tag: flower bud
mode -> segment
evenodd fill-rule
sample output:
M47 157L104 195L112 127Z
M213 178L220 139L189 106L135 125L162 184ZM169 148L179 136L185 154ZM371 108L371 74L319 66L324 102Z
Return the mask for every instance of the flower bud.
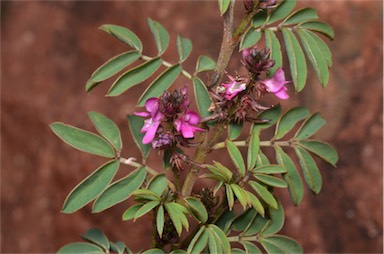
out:
M259 51L255 45L254 47L245 49L242 52L242 59L241 61L242 63L252 75L256 78L260 75L260 73L268 70L274 66L275 62L274 60L270 59L269 60L270 54L270 50L267 48L263 49Z

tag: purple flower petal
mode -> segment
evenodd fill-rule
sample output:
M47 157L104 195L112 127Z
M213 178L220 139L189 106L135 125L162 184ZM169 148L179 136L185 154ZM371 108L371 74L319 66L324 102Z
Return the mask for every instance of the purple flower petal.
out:
M147 144L151 143L155 136L160 123L161 122L155 122L153 126L152 124L152 127L147 130L143 138L142 142L143 144Z
M151 115L147 112L133 112L134 115L142 117L147 117Z
M184 114L183 119L190 124L196 125L197 124L200 122L200 119L199 115L195 112L191 110L188 111Z
M159 99L157 98L151 98L147 100L145 104L146 110L151 113L152 117L153 116L158 112L159 108Z
M278 91L274 93L275 96L279 98L284 100L289 98L289 94L286 92L287 88L285 87L284 87Z

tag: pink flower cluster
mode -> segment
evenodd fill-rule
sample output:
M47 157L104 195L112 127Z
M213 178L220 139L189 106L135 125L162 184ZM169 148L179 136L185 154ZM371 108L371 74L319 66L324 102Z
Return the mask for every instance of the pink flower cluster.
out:
M192 110L188 109L189 105L189 101L186 97L187 93L187 89L185 86L183 89L177 90L172 94L166 92L159 98L151 98L147 100L145 104L146 112L134 112L135 115L147 118L140 132L145 134L142 141L143 144L148 144L152 142L152 146L157 147L161 147L164 145L170 145L175 139L172 137L181 135L184 139L194 138L195 132L200 132L205 130L196 126L200 123L200 118L198 114ZM159 137L156 143L154 142L157 136ZM170 131L168 126L172 126Z

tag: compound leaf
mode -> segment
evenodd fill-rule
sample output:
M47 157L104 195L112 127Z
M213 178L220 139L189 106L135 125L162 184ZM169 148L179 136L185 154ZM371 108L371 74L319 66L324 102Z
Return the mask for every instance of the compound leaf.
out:
M168 46L170 38L169 34L165 28L158 22L151 20L153 19L148 18L148 24L154 37L156 45L158 49L158 54L161 55L164 53Z

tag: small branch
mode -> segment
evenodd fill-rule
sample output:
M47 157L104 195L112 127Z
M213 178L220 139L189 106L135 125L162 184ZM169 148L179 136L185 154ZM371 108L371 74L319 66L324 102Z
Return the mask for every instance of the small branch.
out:
M183 76L190 80L192 80L192 75L188 72L183 69L181 72ZM163 65L168 68L173 66L174 65L162 59L162 65ZM147 55L142 55L141 57L143 60L148 61L154 59L153 57L145 56Z
M155 176L159 174L158 172L146 165L145 165L135 162L137 160L133 157L131 157L127 159L125 158L120 157L119 160L120 163L131 166L137 168L141 167L145 167L147 172L148 173L153 176ZM174 192L176 191L175 185L172 182L168 181L168 185L170 189Z

